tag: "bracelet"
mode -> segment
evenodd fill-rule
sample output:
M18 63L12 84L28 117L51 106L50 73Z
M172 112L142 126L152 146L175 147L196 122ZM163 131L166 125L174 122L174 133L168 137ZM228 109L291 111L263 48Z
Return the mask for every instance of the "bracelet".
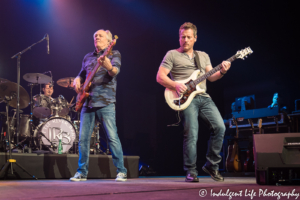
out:
M220 74L224 76L226 73L222 73L221 69L220 71Z
M111 70L107 70L110 72L112 71L114 67L112 66Z

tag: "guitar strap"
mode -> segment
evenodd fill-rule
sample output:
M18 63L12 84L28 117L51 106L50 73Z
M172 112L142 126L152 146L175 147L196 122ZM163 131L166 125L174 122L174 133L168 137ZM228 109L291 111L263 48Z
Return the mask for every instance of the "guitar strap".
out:
M194 61L196 66L197 66L200 71L201 73L202 71L200 63L200 59L198 54L195 50L194 53L195 54Z

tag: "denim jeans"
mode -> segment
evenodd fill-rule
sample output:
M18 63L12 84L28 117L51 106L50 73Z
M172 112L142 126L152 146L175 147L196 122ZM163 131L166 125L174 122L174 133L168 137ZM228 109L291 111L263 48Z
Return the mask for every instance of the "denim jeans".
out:
M184 170L190 173L198 175L198 172L196 168L197 154L197 145L199 124L198 121L198 117L203 120L209 126L211 131L206 157L207 161L206 166L210 167L215 170L219 169L218 163L221 161L221 156L219 155L221 150L224 136L225 132L225 126L222 118L215 104L211 98L198 95L192 100L190 105L182 112L183 116L184 134L183 148L184 164ZM200 132L200 138L201 136L201 130Z
M112 103L105 107L97 107L91 108L87 107L83 107L81 113L80 121L80 125L79 146L78 144L79 152L79 156L78 167L77 171L87 177L89 164L90 144L91 136L93 131L96 117L103 123L105 129L107 134L108 142L110 149L112 153L113 164L117 167L117 173L121 172L127 174L127 170L124 166L123 155L122 147L118 136L117 131L115 115L115 105L116 104Z

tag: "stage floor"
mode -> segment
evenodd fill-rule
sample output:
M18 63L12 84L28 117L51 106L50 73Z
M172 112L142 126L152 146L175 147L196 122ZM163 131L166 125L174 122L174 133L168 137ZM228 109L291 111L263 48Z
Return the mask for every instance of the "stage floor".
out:
M158 177L148 178L150 177L129 179L125 182L115 182L114 179L91 179L81 182L71 182L65 179L47 180L0 180L0 200L11 199L45 199L49 200L54 199L72 199L76 200L91 199L107 199L111 200L118 199L133 199L137 200L142 199L215 199L230 199L234 200L239 199L280 199L274 194L281 192L280 200L285 199L289 199L283 194L295 194L289 197L290 200L299 199L300 190L300 186L262 186L256 184L255 178L251 177L226 177L224 182L215 182L209 177L200 176L200 183L188 183L184 182L184 177ZM227 190L235 195L231 198L226 194ZM216 195L221 192L224 196L213 196L212 194ZM254 196L254 191L257 196ZM204 197L199 196L199 193ZM266 194L259 194L264 192Z

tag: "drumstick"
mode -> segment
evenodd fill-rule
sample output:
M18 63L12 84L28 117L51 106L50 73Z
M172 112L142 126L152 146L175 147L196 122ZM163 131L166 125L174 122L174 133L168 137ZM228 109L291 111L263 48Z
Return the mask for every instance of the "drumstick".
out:
M71 101L70 100L69 107L72 102L74 98L74 95Z

